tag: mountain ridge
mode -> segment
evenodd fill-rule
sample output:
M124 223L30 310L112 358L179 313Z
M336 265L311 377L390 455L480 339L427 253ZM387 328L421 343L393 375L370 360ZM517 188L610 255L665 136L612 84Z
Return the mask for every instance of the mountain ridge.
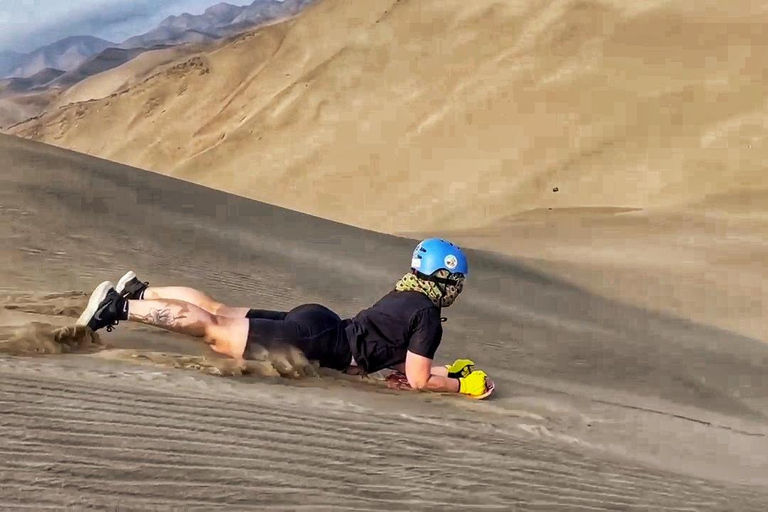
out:
M37 87L44 86L55 80L64 74L64 71L51 68L46 68L27 78L14 78L0 79L0 93L8 91L17 92L29 91Z
M70 36L46 45L26 54L19 54L15 67L5 73L6 77L27 78L46 68L59 69L66 72L74 70L87 59L111 46L115 46L115 43L92 36Z
M251 5L237 6L223 2L210 6L200 15L184 13L167 17L154 28L144 33L131 37L120 43L113 42L93 36L69 36L26 53L10 51L0 52L0 78L27 78L44 69L49 68L59 69L66 72L71 72L90 58L111 47L131 50L142 47L151 47L163 45L209 42L232 35L253 25L270 21L295 14L302 8L314 0L255 0Z
M286 0L282 2L275 0L255 0L251 5L237 6L223 2L214 5L208 8L200 15L184 13L167 17L155 28L145 33L130 38L120 44L120 48L131 48L161 42L166 42L179 38L183 39L183 34L192 31L203 33L213 39L227 37L252 25L268 22L287 16L293 15L314 0Z

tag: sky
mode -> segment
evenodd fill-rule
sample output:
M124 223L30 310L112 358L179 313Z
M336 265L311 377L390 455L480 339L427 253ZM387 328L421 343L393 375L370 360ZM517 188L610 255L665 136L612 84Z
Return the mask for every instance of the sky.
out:
M216 4L222 0L0 0L0 51L28 52L66 37L76 35L91 35L119 43L132 36L143 33L151 29L168 16L184 13L201 14L206 8ZM230 5L250 5L253 0L226 0Z

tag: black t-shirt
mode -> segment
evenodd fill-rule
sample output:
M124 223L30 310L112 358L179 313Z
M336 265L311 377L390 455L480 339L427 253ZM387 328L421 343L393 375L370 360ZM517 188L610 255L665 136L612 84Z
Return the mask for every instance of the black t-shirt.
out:
M345 330L356 364L369 373L400 364L405 362L407 351L432 359L442 339L442 327L440 309L423 293L412 291L392 291L370 308L362 311L348 322Z

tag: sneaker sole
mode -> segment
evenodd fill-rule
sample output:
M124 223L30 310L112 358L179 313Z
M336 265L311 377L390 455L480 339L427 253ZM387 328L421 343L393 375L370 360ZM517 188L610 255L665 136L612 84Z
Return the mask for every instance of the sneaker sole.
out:
M100 305L105 299L109 291L113 286L111 282L105 281L95 289L90 298L87 306L83 313L77 321L75 325L82 326L87 326L91 319L98 309Z
M115 289L121 296L128 282L137 277L134 271L129 271L119 280Z

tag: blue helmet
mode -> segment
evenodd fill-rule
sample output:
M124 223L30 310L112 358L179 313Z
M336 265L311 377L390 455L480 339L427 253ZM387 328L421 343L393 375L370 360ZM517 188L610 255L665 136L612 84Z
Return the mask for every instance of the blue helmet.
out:
M425 240L418 244L413 253L412 258L411 268L420 273L429 276L440 270L444 269L453 274L458 273L462 274L466 276L469 272L467 258L459 247L446 240L433 238Z

